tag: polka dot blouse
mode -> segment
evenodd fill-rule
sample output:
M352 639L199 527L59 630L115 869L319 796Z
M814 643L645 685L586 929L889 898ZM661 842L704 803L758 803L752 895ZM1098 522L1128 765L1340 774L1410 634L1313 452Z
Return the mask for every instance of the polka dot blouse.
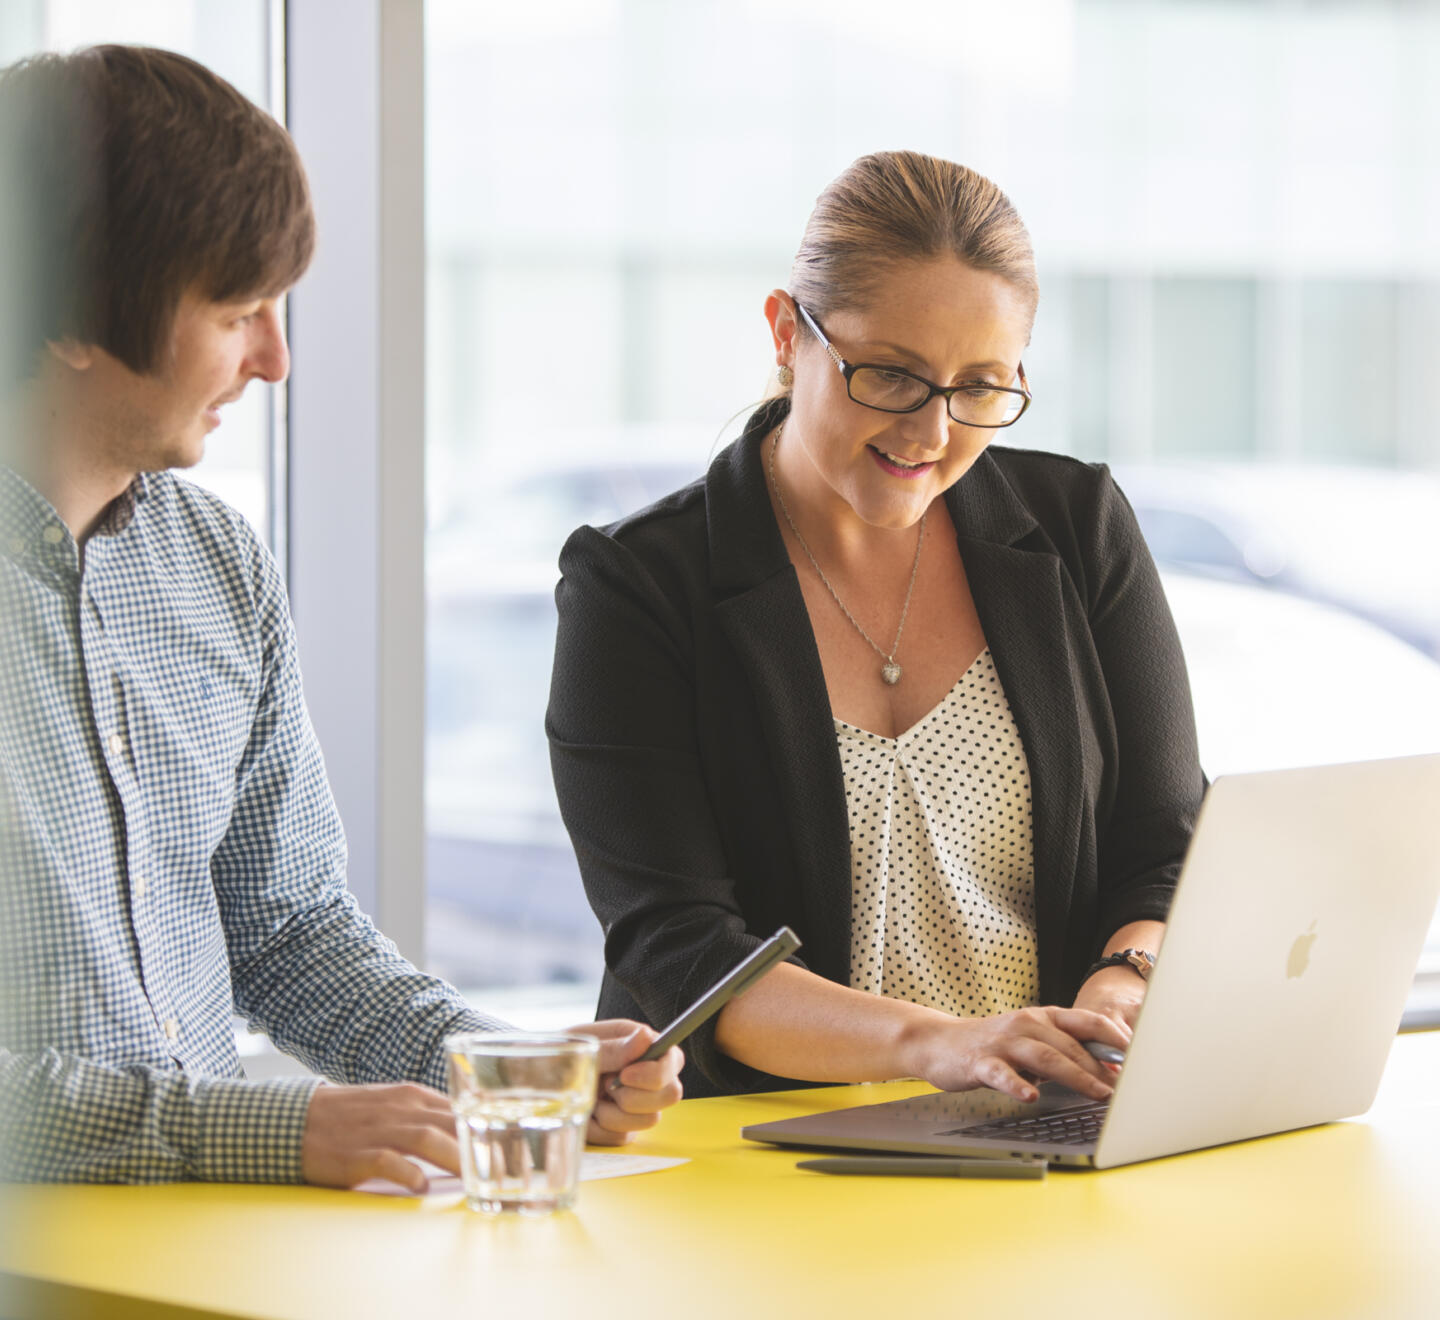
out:
M1006 697L987 647L934 710L896 740L835 720L849 815L852 882L851 987L965 1016L986 1016L1037 1003L1038 983L1030 779L1024 750Z

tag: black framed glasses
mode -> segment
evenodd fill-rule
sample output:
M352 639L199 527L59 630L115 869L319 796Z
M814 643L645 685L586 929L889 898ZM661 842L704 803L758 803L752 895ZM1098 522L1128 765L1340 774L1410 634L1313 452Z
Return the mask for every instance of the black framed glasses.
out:
M940 386L901 368L876 364L850 364L839 354L809 312L797 301L795 306L844 377L850 398L863 406L888 413L910 413L921 409L936 395L944 396L949 418L967 426L996 429L1013 425L1032 402L1022 363L1017 368L1018 389L974 382L951 386Z

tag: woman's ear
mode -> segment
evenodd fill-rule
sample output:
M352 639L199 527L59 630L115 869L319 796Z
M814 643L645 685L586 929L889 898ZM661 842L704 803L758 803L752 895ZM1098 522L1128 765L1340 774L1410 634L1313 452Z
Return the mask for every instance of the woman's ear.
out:
M797 324L794 299L784 289L774 289L766 298L764 308L766 318L771 328L775 349L777 367L794 367L795 363Z

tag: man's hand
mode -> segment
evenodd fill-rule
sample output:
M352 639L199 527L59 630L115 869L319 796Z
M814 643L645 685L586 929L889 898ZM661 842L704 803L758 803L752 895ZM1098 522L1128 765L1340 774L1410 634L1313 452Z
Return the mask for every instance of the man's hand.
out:
M1104 968L1090 976L1082 985L1073 1006L1099 1013L1132 1031L1148 986L1145 980L1130 967L1113 966Z
M310 1100L302 1146L302 1176L308 1184L351 1188L371 1178L385 1178L420 1194L426 1190L427 1177L411 1159L423 1159L457 1174L461 1171L453 1117L449 1098L423 1085L406 1083L393 1085L319 1086ZM599 1098L588 1125L587 1140L594 1144L622 1144L659 1121L661 1111L681 1099L679 1073L685 1059L677 1047L656 1061L635 1062L659 1035L652 1028L629 1020L610 1020L577 1026L570 1031L599 1039Z
M308 1111L302 1146L302 1176L307 1183L347 1189L374 1177L388 1179L420 1195L427 1189L427 1175L406 1156L425 1159L456 1174L460 1172L458 1146L449 1098L423 1085L406 1083L391 1085L339 1086L322 1085L314 1091Z
M672 1047L661 1059L642 1063L635 1062L659 1036L653 1028L630 1020L605 1020L570 1028L570 1033L593 1036L600 1041L598 1098L588 1126L587 1141L592 1144L615 1145L627 1143L635 1132L647 1129L660 1122L660 1111L676 1103L683 1095L679 1075L685 1059L680 1049Z

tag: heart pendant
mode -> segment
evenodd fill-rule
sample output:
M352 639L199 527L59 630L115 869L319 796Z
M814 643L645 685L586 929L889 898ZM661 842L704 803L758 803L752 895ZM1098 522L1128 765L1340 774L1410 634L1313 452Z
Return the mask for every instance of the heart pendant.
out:
M902 668L892 660L887 662L882 668L881 673L882 680L888 685L895 685L902 676Z

